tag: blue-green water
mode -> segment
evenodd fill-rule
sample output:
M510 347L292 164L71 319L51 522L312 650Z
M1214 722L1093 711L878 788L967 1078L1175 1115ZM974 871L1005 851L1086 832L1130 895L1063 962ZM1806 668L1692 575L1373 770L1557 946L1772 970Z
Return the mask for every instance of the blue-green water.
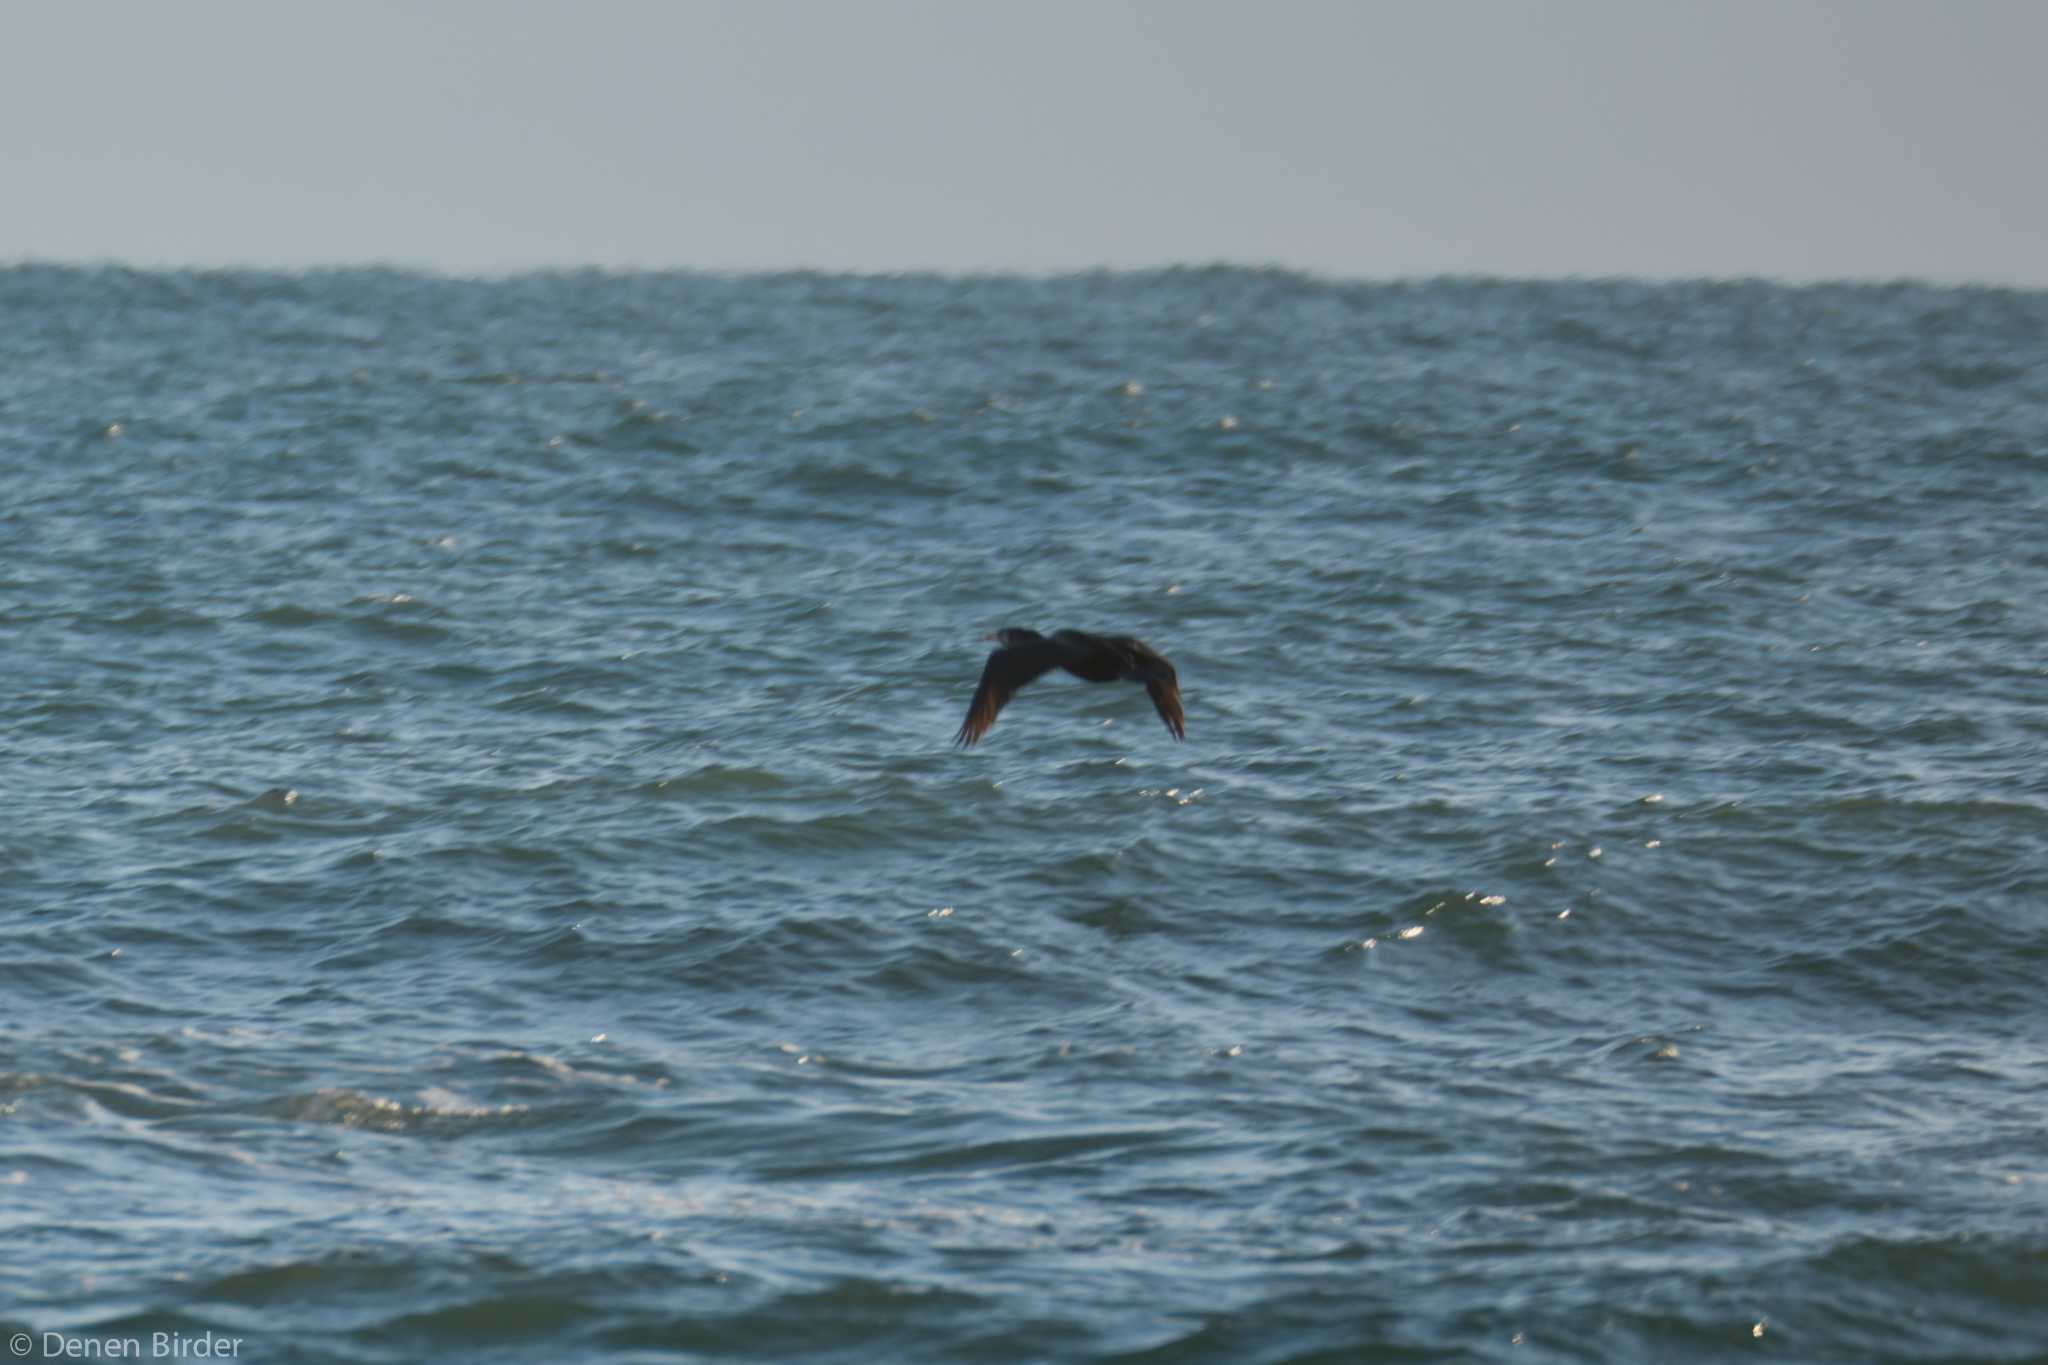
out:
M30 1352L232 1342L241 1361L2040 1360L2048 1334L2048 294L1893 287L1467 282L1359 286L1230 269L1034 280L562 274L467 282L387 272L185 274L19 267L0 285L0 1330ZM1189 737L1174 745L1139 690L1048 677L1021 695L977 750L949 746L996 626L1134 633L1179 666Z

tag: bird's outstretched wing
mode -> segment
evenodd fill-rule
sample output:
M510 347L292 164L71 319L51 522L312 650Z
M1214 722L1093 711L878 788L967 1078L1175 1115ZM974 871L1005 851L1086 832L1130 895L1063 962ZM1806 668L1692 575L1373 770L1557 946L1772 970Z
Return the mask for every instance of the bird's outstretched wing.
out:
M1145 683L1148 693L1155 707L1169 730L1177 741L1184 740L1184 718L1176 679L1169 674L1166 678L1151 678Z
M1050 640L1040 639L1017 645L998 648L989 655L983 673L955 742L963 747L975 744L994 723L999 712L1018 690L1057 664L1062 654L1062 646Z
M1142 642L1128 637L1114 637L1104 642L1121 656L1123 677L1143 683L1158 713L1176 740L1184 740L1184 719L1175 668L1166 658Z

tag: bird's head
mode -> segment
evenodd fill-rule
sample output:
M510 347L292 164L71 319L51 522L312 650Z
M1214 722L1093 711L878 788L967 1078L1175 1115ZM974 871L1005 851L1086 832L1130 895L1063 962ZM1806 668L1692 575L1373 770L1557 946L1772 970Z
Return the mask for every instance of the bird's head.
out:
M1011 647L1043 638L1035 631L1024 628L1007 627L998 630L983 638L995 641L1005 647Z

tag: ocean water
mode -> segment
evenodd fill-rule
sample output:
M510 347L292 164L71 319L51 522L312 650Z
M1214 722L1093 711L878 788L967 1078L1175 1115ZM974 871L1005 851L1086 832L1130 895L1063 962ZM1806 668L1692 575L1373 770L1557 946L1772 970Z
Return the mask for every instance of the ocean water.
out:
M256 1361L2042 1361L2048 1335L2048 294L1916 287L1464 281L1361 285L1226 268L1034 280L566 273L469 282L397 272L186 273L0 269L0 1328L15 1359L105 1354ZM1188 740L1174 744L1138 689L1049 677L1021 693L978 749L951 747L993 629L1007 624L1137 634L1178 665Z

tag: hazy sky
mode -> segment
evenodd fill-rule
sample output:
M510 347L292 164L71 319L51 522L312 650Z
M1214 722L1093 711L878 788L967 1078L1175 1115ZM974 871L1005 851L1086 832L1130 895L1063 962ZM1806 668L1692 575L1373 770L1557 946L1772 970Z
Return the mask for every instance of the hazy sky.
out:
M469 272L537 265L1027 270L1227 261L1369 278L1439 274L1920 278L2048 286L2048 4L2040 0L1478 3L1437 0L1180 0L1170 3L859 0L486 0L53 3L9 5L0 64L0 259L266 265L384 262Z

